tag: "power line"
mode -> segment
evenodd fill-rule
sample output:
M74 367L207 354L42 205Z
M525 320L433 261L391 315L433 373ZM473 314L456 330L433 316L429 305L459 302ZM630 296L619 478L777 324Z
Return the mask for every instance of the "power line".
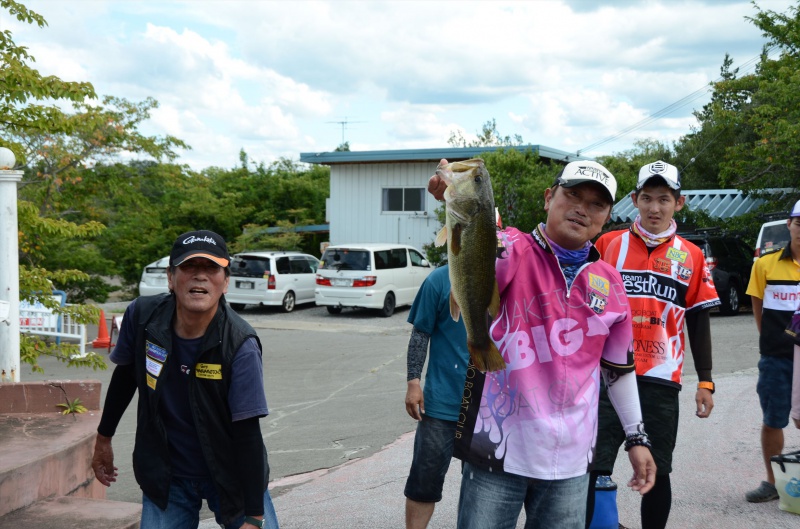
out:
M578 157L583 152L591 151L596 149L601 146L614 141L638 129L642 128L688 104L706 95L712 88L708 86L704 86L679 100L656 112L646 118L623 129L613 135L592 144L577 151ZM744 74L755 68L761 57L761 53L757 56L752 58L741 65L736 70ZM767 57L775 48L774 46L766 49ZM724 78L720 77L713 82L719 82Z

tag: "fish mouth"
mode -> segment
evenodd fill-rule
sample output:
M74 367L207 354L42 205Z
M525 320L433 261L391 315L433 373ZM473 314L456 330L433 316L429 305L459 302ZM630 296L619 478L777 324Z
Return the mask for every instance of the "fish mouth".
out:
M436 175L440 177L448 186L452 185L453 181L453 171L446 167L441 167L436 169Z

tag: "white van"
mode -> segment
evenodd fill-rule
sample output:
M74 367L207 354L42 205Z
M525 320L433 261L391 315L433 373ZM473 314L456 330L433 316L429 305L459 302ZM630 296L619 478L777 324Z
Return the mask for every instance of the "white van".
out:
M316 276L315 303L320 306L325 306L330 314L339 314L343 307L354 307L378 309L382 316L388 317L392 315L396 307L412 304L420 287L433 268L418 250L408 245L367 243L329 246L324 252Z
M297 304L314 302L315 275L319 262L315 257L304 253L287 251L253 251L239 253L232 256L230 266L231 273L226 300L235 311L243 310L246 304L278 306L285 312L292 312Z
M761 226L757 240L754 257L754 261L759 257L769 253L783 249L788 245L790 239L790 235L787 223L787 219L767 222Z

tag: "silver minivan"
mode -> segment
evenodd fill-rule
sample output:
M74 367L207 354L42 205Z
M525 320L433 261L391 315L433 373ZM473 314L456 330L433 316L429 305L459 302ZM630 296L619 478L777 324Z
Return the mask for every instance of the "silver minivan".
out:
M320 263L314 256L298 252L284 251L249 251L236 254L231 259L230 269L231 275L226 300L234 310L242 310L247 304L273 306L279 306L285 312L292 312L297 304L315 302L315 274Z
M315 300L317 305L326 307L330 314L339 314L343 307L355 307L377 309L382 316L387 317L392 315L396 307L412 304L421 285L433 268L419 251L409 245L368 243L330 246L325 250L316 275L316 283Z

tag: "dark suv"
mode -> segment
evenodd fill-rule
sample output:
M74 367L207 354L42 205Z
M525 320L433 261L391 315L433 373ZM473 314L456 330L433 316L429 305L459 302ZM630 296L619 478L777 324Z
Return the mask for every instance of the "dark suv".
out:
M750 276L753 260L753 249L744 243L735 235L716 228L704 228L686 232L678 232L681 236L698 246L703 252L707 265L711 272L721 304L720 313L724 315L734 315L738 313L743 302L749 304L748 299L745 295Z

